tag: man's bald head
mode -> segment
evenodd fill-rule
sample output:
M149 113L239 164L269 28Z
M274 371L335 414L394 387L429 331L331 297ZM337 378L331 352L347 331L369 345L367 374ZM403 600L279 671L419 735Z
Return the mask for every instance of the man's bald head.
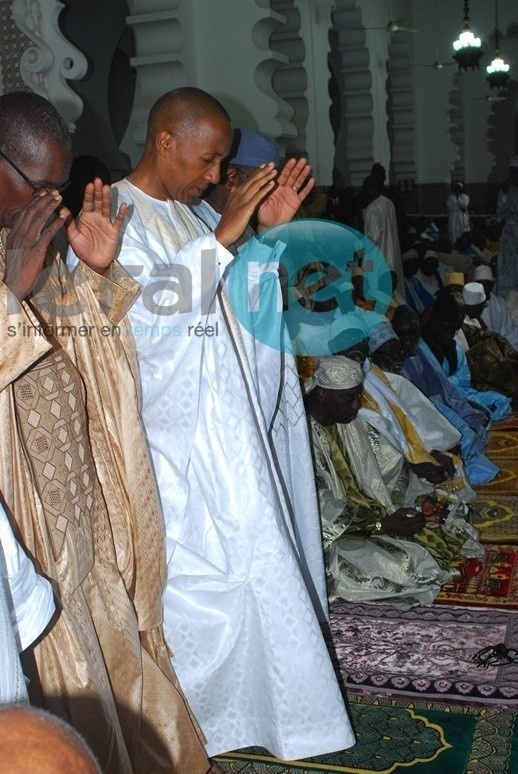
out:
M165 130L178 137L186 137L196 133L199 128L200 122L208 118L216 118L226 121L230 124L230 116L218 100L203 90L192 87L183 87L171 91L159 98L150 111L148 125L147 142L153 141L158 132Z
M61 719L43 710L32 707L19 705L0 706L0 770L16 774L86 774L100 774L101 770L86 744L77 732Z

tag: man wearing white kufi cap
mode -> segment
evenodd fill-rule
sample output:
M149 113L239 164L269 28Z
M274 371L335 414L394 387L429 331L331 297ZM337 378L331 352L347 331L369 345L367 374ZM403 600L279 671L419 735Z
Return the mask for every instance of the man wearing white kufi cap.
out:
M481 315L486 305L486 296L484 287L479 281L466 284L463 290L463 298L465 315L462 326L455 336L456 341L465 352L471 373L474 387L480 390L496 389L513 400L515 406L518 399L518 373L517 364L518 352L506 338L488 328Z
M349 601L386 600L403 607L431 603L442 585L452 577L453 573L440 567L425 547L404 538L412 539L426 524L425 509L434 509L433 518L442 519L441 507L432 500L423 502L422 509L394 507L387 492L377 498L363 493L358 483L355 464L360 459L372 478L381 481L382 477L376 458L369 444L367 427L358 416L362 392L362 369L360 364L342 356L322 357L313 375L305 383L306 405L309 414L319 499L330 601L340 599Z
M493 292L495 282L492 270L489 266L481 265L475 268L474 276L474 280L482 285L484 289L486 297L486 304L483 309L480 316L482 322L486 325L488 329L498 333L509 341L509 342L516 350L518 347L518 326L513 318L509 308L504 298Z
M504 297L508 294L518 289L518 156L513 156L510 163L509 176L502 184L498 197L496 209L497 217L504 220L504 226L500 238L497 262L496 290L498 294Z

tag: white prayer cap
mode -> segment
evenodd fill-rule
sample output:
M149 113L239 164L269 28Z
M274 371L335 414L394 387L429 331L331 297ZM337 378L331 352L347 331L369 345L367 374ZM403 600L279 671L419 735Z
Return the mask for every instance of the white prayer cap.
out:
M438 254L436 251L432 250L428 249L430 250L427 250L424 256L425 259L431 257L438 259Z
M414 248L409 248L408 250L402 253L402 259L403 261L412 259L420 257L418 251Z
M313 376L304 383L304 390L307 395L310 392L317 386L332 390L337 390L350 389L356 387L362 383L363 379L363 372L361 364L344 356L338 355L322 357L319 361Z
M462 291L463 300L466 305L473 306L483 303L486 299L484 288L479 282L470 282L465 285Z
M399 339L391 324L388 320L383 320L371 333L369 337L369 351L372 353L385 343L393 339Z
M474 273L474 280L476 281L485 280L492 281L494 280L494 276L490 266L489 266L483 264L476 267Z

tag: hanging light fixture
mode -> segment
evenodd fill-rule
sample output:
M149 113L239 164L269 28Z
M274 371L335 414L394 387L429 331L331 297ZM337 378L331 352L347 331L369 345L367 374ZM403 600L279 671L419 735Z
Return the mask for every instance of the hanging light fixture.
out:
M486 66L486 77L490 88L501 88L505 86L510 76L509 73L510 66L506 63L500 55L499 46L499 42L500 34L498 26L498 0L495 0L495 55L490 65Z
M453 58L457 63L460 70L474 69L479 67L479 61L483 53L481 45L481 40L474 35L470 28L469 21L469 0L465 0L464 5L464 27L458 38L453 44L454 51Z

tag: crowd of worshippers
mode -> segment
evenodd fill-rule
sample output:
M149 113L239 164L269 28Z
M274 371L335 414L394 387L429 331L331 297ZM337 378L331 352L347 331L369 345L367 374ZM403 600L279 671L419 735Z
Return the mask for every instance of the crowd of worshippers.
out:
M463 229L452 248L448 233L442 234L434 227L404 237L404 251L399 248L395 208L386 196L369 196L372 180L365 185L361 227L381 251L392 276L391 297L380 291L379 275L357 262L350 264L350 283L342 283L339 291L348 293L348 304L342 298L329 323L313 335L300 326L292 332L309 421L331 600L387 600L403 606L431 602L443 584L455 578L457 559L482 555L477 533L470 522L476 485L488 483L498 475L499 468L485 453L492 423L509 417L518 404L518 318L516 268L518 264L518 158L512 158L508 184L502 185L497 211L503 219L497 241L490 241L482 232ZM464 226L470 222L464 211L467 198L460 185L452 187L452 196L461 201Z
M26 733L28 761L60 756L63 770L139 773L218 774L216 755L249 746L262 746L283 761L346 750L356 741L322 629L332 600L381 600L405 607L431 603L443 584L454 578L459 556L478 557L483 551L470 518L476 485L493 480L499 469L484 455L491 423L509 415L516 397L516 338L506 299L492 293L491 259L474 258L474 273L449 263L456 281L415 294L423 306L415 307L400 247L402 226L376 164L364 187L363 227L386 261L382 315L365 266L358 260L341 291L349 302L318 330L298 318L292 329L276 311L282 290L274 272L280 245L253 236L311 213L314 178L306 158L280 159L275 141L255 131L234 128L221 102L198 88L184 87L165 93L151 108L142 156L133 170L110 187L97 169L80 201L64 199L72 166L72 137L60 114L45 98L27 91L0 95L0 312L4 334L0 356L0 705L0 750L17 760ZM270 348L246 326L257 301L246 270L251 267L262 281L260 306L278 344ZM515 247L512 229L517 188L513 181L501 195L506 221L498 250L508 256ZM322 353L306 357L295 345L301 332L319 338ZM171 284L182 309L171 326ZM433 247L413 247L426 262ZM180 293L171 278L189 278Z

